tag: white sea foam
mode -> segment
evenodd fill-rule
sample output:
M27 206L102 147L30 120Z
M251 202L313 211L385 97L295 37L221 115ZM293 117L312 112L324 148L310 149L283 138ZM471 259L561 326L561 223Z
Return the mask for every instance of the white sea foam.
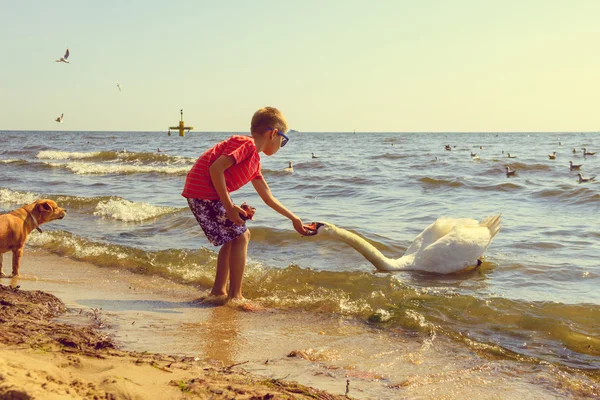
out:
M74 152L52 151L41 151L35 156L39 159L61 160L66 159L82 159L93 158L99 156L101 152Z
M189 166L181 167L176 167L156 165L133 165L111 164L85 163L79 162L73 162L69 163L46 163L49 165L56 168L66 168L76 174L85 175L127 174L140 173L185 174L189 171Z
M0 202L4 203L8 203L22 205L29 204L34 202L40 198L40 195L35 193L29 192L23 192L13 191L9 189L4 188L0 188Z
M19 162L23 162L26 160L18 159L2 159L1 161L0 159L0 163L6 163L4 164Z
M147 203L132 202L124 199L112 199L98 203L94 212L94 215L103 217L127 222L140 221L146 220L177 211L177 208L151 205Z
M95 257L100 256L109 257L113 257L117 259L125 259L130 256L124 252L116 251L109 246L103 244L84 241L73 236L65 236L48 231L49 232L38 233L36 232L28 237L28 245L38 247L46 245L51 243L58 244L59 248L64 249L68 249L69 256L76 258L83 259L87 257Z

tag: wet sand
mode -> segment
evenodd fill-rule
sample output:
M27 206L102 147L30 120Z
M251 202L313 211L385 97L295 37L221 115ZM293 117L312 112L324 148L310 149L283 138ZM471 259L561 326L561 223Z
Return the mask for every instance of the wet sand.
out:
M97 349L93 339L87 347L77 343L74 347L40 333L42 346L31 340L20 343L5 341L0 348L1 369L0 390L12 387L37 393L42 398L51 398L52 393L83 397L88 396L79 386L93 387L100 394L112 393L118 398L155 398L152 394L161 393L161 398L174 398L195 391L198 398L223 386L237 387L230 377L252 383L240 389L246 393L266 383L266 390L282 389L284 382L295 382L329 392L319 396L343 396L347 391L350 397L360 399L425 398L471 399L584 397L599 395L598 386L583 376L574 376L551 366L482 357L476 351L462 347L443 337L398 330L390 332L364 322L335 315L268 309L258 312L246 312L229 305L217 307L200 306L193 301L207 292L165 280L104 268L28 248L22 263L22 278L1 280L4 285L20 286L21 291L38 290L56 295L68 308L52 323L79 328L94 326L97 334L117 344L121 350L106 348ZM191 379L205 379L206 374L214 380L206 393L200 395L203 384ZM227 392L230 398L251 398L241 393ZM11 261L5 254L5 264Z

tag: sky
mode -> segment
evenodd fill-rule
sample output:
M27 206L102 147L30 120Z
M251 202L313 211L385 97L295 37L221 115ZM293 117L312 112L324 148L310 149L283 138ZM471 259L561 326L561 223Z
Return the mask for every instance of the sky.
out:
M180 120L179 110L183 108L186 125L193 125L195 131L248 132L252 113L265 105L277 107L286 115L290 128L305 132L465 132L549 131L554 132L600 131L600 0L417 1L391 0L298 0L160 1L150 0L58 1L0 0L0 55L0 130L139 131L165 131ZM70 47L69 64L55 62ZM53 120L64 112L62 125Z

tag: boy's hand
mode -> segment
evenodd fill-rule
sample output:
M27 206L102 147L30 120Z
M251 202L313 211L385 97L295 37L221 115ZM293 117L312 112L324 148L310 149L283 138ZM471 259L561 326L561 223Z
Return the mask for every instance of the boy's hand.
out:
M244 221L240 215L246 216L248 214L241 207L234 205L231 209L226 209L226 212L227 218L235 224L239 226L243 225Z
M300 219L296 219L292 221L294 227L297 232L304 236L308 236L313 234L312 232L308 231Z

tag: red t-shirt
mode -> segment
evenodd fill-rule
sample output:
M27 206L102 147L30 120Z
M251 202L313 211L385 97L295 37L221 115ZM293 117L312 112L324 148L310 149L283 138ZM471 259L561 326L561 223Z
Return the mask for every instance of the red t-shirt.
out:
M238 189L253 179L263 179L261 172L260 156L256 149L254 138L250 136L241 136L235 135L230 138L217 144L203 153L198 159L187 175L182 196L189 198L196 198L210 200L218 200L219 197L213 185L210 175L209 168L216 159L223 155L232 157L234 160L234 165L226 169L224 173L226 183L227 191L232 192Z

